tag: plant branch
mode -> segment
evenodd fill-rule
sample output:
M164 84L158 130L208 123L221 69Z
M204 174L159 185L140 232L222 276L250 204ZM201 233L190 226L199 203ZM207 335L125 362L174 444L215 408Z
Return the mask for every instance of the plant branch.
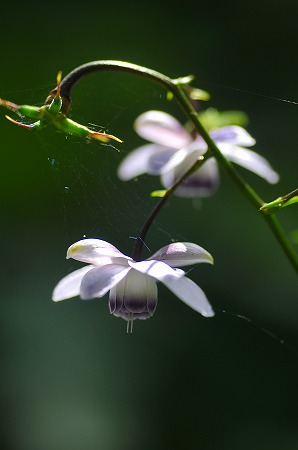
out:
M179 178L173 186L167 190L165 194L156 205L149 216L146 220L141 229L139 234L132 254L132 258L137 261L141 259L141 254L144 243L145 238L150 227L153 222L165 203L183 181L185 179L195 170L198 170L212 155L209 149L204 155L205 156L200 156L197 160L183 176Z
M221 152L201 123L199 117L185 91L183 78L172 79L156 71L137 65L126 62L109 60L101 60L87 63L74 69L61 81L61 96L65 105L65 114L68 110L70 105L72 89L83 77L94 72L107 71L128 72L151 80L161 85L168 91L172 93L186 115L193 124L198 132L204 140L212 154L220 164L224 168L240 189L258 210L264 205L263 201L248 183L238 174L233 165ZM291 246L277 219L273 214L269 216L261 211L264 218L274 235L297 272L298 272L298 257L294 250ZM156 206L141 230L138 241L142 241L154 219L170 195L183 180L186 175L171 188ZM56 90L53 90L50 94L47 101L55 94ZM138 247L135 251L138 257L139 250ZM186 77L186 80L191 80Z

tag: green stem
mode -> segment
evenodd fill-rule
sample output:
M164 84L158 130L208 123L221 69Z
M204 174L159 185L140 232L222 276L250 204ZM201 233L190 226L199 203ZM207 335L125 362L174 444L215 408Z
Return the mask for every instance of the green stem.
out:
M245 194L249 199L258 209L264 204L263 200L259 197L253 189L240 175L236 170L233 165L221 152L201 123L199 119L199 115L195 110L192 104L183 90L181 86L177 85L175 94L180 104L187 115L194 125L196 129L204 140L208 147L212 152L217 161L223 166L230 176L238 186Z
M298 256L294 249L291 245L275 214L269 214L271 215L266 214L262 214L263 217L282 248L284 252L293 266L298 273Z
M206 143L216 160L225 168L229 175L246 196L259 211L264 202L253 189L238 173L230 161L223 155L201 123L198 115L183 88L180 79L172 79L156 71L137 65L120 61L102 60L88 63L78 67L68 74L61 82L61 95L67 106L70 101L71 91L75 84L83 77L89 74L100 71L112 71L132 73L151 80L161 85L171 92L187 116ZM291 246L276 217L272 215L269 216L261 211L262 215L294 268L298 273L298 257L294 250ZM180 183L182 180L171 188L171 189L155 208L148 221L148 225L144 224L140 234L139 240L142 244L142 234L145 235L155 217L167 199ZM55 94L55 89L50 95ZM139 253L138 249L135 253Z

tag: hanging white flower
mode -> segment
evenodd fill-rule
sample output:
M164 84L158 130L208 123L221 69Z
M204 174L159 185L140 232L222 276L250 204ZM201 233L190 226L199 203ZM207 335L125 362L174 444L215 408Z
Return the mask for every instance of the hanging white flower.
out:
M204 154L207 150L207 145L199 135L192 135L172 116L161 111L148 111L138 117L135 122L134 127L138 134L152 143L139 147L128 154L121 163L118 169L118 177L124 181L134 178L144 173L152 175L160 175L162 184L166 188L170 187L193 166L198 157ZM273 184L278 182L279 176L265 158L253 151L246 148L254 145L255 141L244 128L237 126L226 126L211 131L210 135L224 156L229 160L251 171ZM175 190L175 194L186 197L206 197L212 195L219 185L219 174L216 160L212 157L199 169L183 181L179 187Z
M175 267L191 265L204 262L213 264L213 258L204 248L192 243L173 243L162 248L146 260L137 262L122 253L110 243L97 239L86 239L77 242L69 247L66 258L72 258L89 264L69 274L58 283L54 290L52 299L56 302L79 295L84 300L100 298L110 291L109 300L110 313L131 322L135 319L146 319L151 317L156 309L157 301L157 281L161 282L181 300L193 309L206 317L212 317L214 313L202 289L186 276L184 271Z

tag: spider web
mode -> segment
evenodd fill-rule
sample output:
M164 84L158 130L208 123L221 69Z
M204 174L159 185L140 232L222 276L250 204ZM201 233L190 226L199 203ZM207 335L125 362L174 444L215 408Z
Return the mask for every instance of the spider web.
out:
M114 134L124 140L124 145L110 141L107 145L96 141L89 141L64 134L52 129L46 130L38 134L39 142L50 165L59 199L62 223L67 240L71 243L83 238L98 238L109 241L125 252L130 252L143 224L158 200L150 197L150 192L161 187L158 178L142 175L142 183L137 179L124 183L117 178L116 170L125 154L144 143L132 129L133 120L141 113L149 109L164 109L167 105L165 92L151 87L144 88L143 83L117 81L106 83L104 94L98 94L93 86L101 85L100 81L88 83L84 81L84 85L78 95L73 94L73 110L70 117L96 131L104 131ZM172 224L163 224L163 220L158 218L153 225L153 233L160 234L163 245L180 239L187 240L180 234L176 235ZM148 242L146 253L154 251ZM100 125L97 121L100 116ZM156 103L162 104L156 107Z
M160 188L159 178L142 175L142 183L137 179L124 183L117 178L116 169L125 155L135 148L145 143L132 129L133 122L138 115L150 109L166 110L183 122L184 118L177 106L167 102L164 90L153 87L141 81L131 81L121 74L122 80L110 74L100 80L84 80L80 89L76 87L73 97L73 104L70 117L75 120L95 130L114 134L124 140L124 145L116 143L103 144L97 141L89 141L62 133L53 129L47 129L36 135L39 143L49 164L59 201L58 223L60 222L59 232L64 234L69 245L83 238L99 238L112 243L127 255L131 255L131 250L142 226L158 200L150 198L150 192ZM169 221L164 210L152 226L145 243L143 256L147 257L159 248L151 245L153 236L155 241L159 241L161 246L174 241L189 241L189 235L182 235L173 221ZM256 324L241 314L227 312L221 308L216 311L235 316L250 323L279 342L284 344L284 341L263 327ZM26 91L31 95L33 105L40 97L41 89ZM97 86L104 86L104 90L100 90ZM48 91L53 87L49 84Z

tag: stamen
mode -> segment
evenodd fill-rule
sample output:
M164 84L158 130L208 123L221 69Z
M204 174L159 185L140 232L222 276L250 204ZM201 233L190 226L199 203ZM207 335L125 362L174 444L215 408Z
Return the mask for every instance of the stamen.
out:
M133 331L133 313L130 312L129 315L129 320L127 322L127 334L131 334Z

